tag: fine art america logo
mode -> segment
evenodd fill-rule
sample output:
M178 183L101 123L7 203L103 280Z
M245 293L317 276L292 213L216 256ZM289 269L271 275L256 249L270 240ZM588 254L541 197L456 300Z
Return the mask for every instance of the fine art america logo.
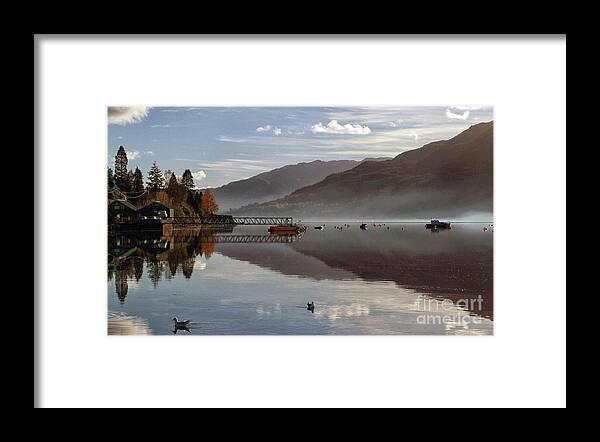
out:
M481 313L483 309L483 299L480 294L476 299L462 299L455 302L448 300L440 300L428 297L420 294L415 301L415 307L417 311L425 312L417 317L417 323L420 325L450 325L467 326L470 324L481 324L483 320ZM478 313L478 315L472 315L467 313L469 312Z

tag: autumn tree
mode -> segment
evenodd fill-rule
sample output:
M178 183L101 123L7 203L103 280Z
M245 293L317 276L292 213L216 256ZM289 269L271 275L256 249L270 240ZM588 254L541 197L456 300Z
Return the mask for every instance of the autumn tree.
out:
M143 175L139 168L137 166L134 173L132 189L133 192L141 192L144 190Z
M210 190L207 190L203 192L201 203L201 208L204 213L213 214L218 213L219 208L216 200L214 196Z
M195 188L195 185L192 173L189 169L186 169L183 174L181 181L181 184L187 188L187 189L192 190Z
M157 165L155 161L148 173L147 187L151 189L156 190L163 188L165 183L164 178L159 167Z
M114 178L116 184L120 189L125 191L129 190L129 186L128 173L127 165L128 161L126 152L122 145L120 146L117 153L115 157L115 161Z

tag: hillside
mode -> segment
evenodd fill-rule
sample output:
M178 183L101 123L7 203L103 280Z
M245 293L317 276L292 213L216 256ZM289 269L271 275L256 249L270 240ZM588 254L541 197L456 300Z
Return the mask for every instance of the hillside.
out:
M359 161L346 160L324 161L318 160L310 162L305 162L293 165L289 165L260 174L247 179L236 181L220 187L212 189L222 212L248 204L265 202L281 198L301 188L317 183L330 175L346 171L362 163Z
M392 159L384 161L366 161L349 170L329 176L317 183L302 188L283 198L266 203L250 205L235 211L236 214L253 215L285 215L304 218L328 218L385 217L389 218L434 217L456 217L471 213L491 213L493 202L493 122L477 124L448 140L436 141L420 148L405 152Z

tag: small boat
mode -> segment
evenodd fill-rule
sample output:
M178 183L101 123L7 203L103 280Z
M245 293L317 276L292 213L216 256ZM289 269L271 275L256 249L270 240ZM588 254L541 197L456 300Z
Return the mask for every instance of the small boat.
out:
M360 229L365 230L367 229L367 225L368 224L364 223L360 225Z
M300 233L301 229L300 226L296 225L278 225L274 226L270 226L268 230L270 232L268 233L277 234L287 234L294 235Z
M442 222L436 219L432 219L431 222L426 224L425 227L428 229L450 229L451 227L451 223L449 222Z
M319 230L323 230L324 228L324 226L322 225L318 226L315 226L314 229Z

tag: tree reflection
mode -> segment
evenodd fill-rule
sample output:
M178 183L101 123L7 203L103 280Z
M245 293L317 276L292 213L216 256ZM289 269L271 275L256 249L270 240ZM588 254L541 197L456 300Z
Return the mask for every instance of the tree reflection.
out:
M181 273L187 280L192 277L196 258L202 256L209 259L216 250L216 232L204 232L200 234L184 236L166 237L155 235L145 235L108 237L108 281L115 281L115 288L118 299L121 303L125 301L131 281L139 282L145 274L156 289L161 281L170 279Z
M128 290L128 286L127 279L124 277L118 277L115 282L116 292L120 302L124 303Z
M133 259L134 265L134 271L136 282L140 282L139 281L143 275L143 269L144 263L142 259L135 259L134 261Z

